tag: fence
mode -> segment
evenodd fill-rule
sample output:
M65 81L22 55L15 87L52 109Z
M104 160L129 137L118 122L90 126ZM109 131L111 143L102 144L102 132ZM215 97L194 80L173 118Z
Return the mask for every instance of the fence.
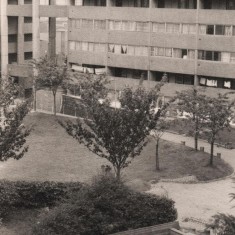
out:
M126 231L113 234L114 235L183 235L185 234L178 230L179 228L179 224L176 220L175 222L168 223L154 226L147 227L131 230ZM170 230L173 229L174 227L174 230Z

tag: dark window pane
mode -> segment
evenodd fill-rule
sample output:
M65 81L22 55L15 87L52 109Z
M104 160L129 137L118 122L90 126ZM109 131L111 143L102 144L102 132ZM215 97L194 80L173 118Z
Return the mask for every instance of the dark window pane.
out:
M214 25L207 25L207 34L212 35L214 35Z

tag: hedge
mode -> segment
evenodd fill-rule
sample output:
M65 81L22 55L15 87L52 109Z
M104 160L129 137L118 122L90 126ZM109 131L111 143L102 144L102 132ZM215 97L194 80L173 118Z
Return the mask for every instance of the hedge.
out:
M8 181L2 180L4 181L0 181L0 216L1 218L5 216L10 209L15 208L35 208L50 207L55 206L58 201L64 199L68 198L70 194L76 192L80 190L82 186L82 184L78 182L71 183L49 182L32 182L18 181L14 182Z
M77 193L75 193L67 200L43 215L42 216L39 222L34 228L34 234L37 235L45 234L70 235L76 234L85 235L101 235L110 234L121 231L160 224L175 221L177 217L177 212L174 206L174 202L166 197L161 197L153 195L136 192L131 190L122 183L111 177L108 178L103 176L89 187L85 187Z

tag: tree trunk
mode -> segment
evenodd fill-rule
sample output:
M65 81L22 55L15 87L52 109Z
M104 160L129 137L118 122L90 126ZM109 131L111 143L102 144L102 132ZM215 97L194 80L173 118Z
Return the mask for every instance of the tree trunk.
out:
M210 164L208 165L213 166L214 150L214 141L211 142L211 146L210 159Z
M159 140L157 140L156 145L156 170L159 171L160 169L159 155Z
M199 133L198 126L198 120L196 117L196 121L195 126L196 124L195 129L195 133L194 137L195 143L195 150L198 151L198 137Z
M116 177L119 181L121 178L121 168L117 167L116 172Z
M53 99L54 107L53 112L56 117L56 93L53 92Z
M33 89L33 97L34 95L33 99L34 97L33 104L33 108L35 112L37 108L37 103L36 92L36 88L34 84Z
M198 131L196 131L195 134L194 138L195 142L195 150L198 151Z

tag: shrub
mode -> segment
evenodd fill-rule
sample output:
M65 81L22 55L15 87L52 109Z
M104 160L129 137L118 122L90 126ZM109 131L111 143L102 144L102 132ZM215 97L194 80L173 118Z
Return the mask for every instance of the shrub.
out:
M235 217L232 215L218 214L214 216L213 217L214 220L213 223L208 226L209 228L213 228L217 235L234 235L235 233Z
M15 182L5 181L0 181L0 217L4 217L8 211L12 208L35 208L48 207L55 206L56 202L63 199L68 198L68 195L73 192L79 191L82 186L82 183L68 183L46 182L29 182L19 181Z
M67 201L56 207L46 214L43 214L39 224L35 226L33 234L56 234L71 235L75 234L86 235L100 235L109 234L121 231L165 223L173 221L177 218L177 213L172 200L166 198L148 194L144 194L137 192L131 190L121 182L111 177L102 176L91 185L91 186L84 188L77 193L73 194Z

